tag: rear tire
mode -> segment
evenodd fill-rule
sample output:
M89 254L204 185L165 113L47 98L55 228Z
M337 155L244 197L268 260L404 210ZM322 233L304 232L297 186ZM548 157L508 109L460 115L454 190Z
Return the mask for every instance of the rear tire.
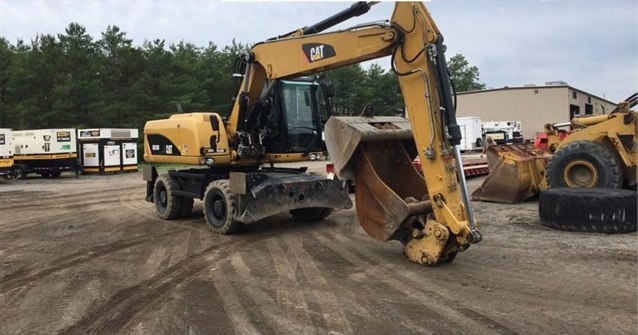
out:
M60 177L61 173L61 170L56 169L52 169L50 173L53 178L55 178Z
M332 208L316 207L309 208L304 208L291 210L290 213L296 221L305 222L312 222L321 220L329 216L332 212Z
M539 199L539 212L541 224L551 228L569 231L607 233L620 233L633 232L637 230L637 195L636 191L608 188L555 188L541 192Z
M621 188L623 184L623 169L617 156L603 145L599 143L588 141L575 141L557 150L547 165L547 180L550 188L561 187L588 187L611 188Z
M215 180L209 184L205 191L203 209L206 222L210 229L217 234L231 234L239 230L242 224L234 220L235 208L235 200L231 193L228 180Z
M177 188L176 182L170 178L169 174L161 174L156 180L154 188L154 200L156 211L161 219L170 220L179 217L182 209L182 198L177 196L173 195L173 190Z

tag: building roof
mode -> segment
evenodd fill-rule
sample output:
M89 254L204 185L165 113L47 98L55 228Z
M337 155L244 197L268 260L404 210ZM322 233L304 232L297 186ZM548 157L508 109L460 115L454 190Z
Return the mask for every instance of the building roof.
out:
M473 94L491 91L518 90L541 89L563 88L567 88L578 92L595 98L606 102L613 105L617 105L618 102L613 102L595 95L571 86L564 82L554 82L558 84L544 85L531 85L517 86L513 87L507 86L500 88L493 88L481 90L461 92L455 93L458 95Z

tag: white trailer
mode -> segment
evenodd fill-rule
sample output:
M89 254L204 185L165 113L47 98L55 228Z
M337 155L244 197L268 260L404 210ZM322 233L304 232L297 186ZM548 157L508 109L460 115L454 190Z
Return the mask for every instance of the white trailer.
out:
M0 176L13 177L13 167L14 163L13 152L13 139L12 130L9 128L0 128Z
M459 147L462 152L467 151L471 151L480 150L482 146L482 134L481 121L480 117L472 116L470 117L457 117L457 123L461 130L462 138L461 143Z
M139 135L138 129L104 128L94 128L92 129L78 129L78 136L80 155L83 168L83 173L117 173L121 171L129 172L138 170L138 161L137 142Z
M521 126L521 121L509 121L492 121L482 122L482 131L483 137L490 136L499 144L519 142L523 142Z
M72 171L76 173L80 171L81 167L78 160L76 134L76 129L37 129L33 130L27 130L13 131L14 153L14 170L17 178L24 178L31 173L37 173L44 177L52 176L57 178L63 171Z

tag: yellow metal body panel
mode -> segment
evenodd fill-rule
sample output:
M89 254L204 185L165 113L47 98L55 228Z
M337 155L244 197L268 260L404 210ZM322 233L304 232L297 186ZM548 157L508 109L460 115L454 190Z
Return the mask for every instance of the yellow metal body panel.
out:
M0 160L0 168L8 168L13 166L14 162L13 158L3 158L1 159Z

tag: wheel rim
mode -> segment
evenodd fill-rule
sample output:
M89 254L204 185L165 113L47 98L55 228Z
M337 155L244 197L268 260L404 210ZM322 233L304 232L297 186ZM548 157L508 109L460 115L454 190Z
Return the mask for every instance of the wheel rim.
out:
M565 167L564 174L564 179L567 187L594 187L597 185L599 178L599 174L597 169L595 165L588 161L582 160L576 160L571 162Z
M163 208L167 207L167 200L168 200L166 188L161 186L159 194L159 199L158 199L160 204Z
M224 200L221 196L217 195L215 195L212 201L212 213L214 220L215 225L221 225L224 221L226 217L226 205Z

